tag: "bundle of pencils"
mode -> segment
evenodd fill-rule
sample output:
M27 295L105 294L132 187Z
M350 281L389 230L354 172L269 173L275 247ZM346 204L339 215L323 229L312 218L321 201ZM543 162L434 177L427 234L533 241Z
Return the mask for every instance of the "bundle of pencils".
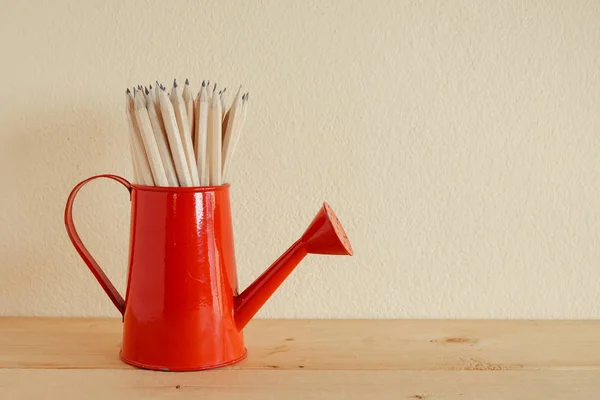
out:
M217 84L210 89L209 82L203 82L197 96L193 97L187 78L182 91L175 79L169 93L161 83L145 87L139 86L126 92L126 111L129 124L130 144L134 177L134 182L141 185L152 186L188 187L199 186L218 186L227 182L227 174L244 126L248 105L249 93L242 94L241 85L230 107L226 108L225 97L226 88L217 92Z

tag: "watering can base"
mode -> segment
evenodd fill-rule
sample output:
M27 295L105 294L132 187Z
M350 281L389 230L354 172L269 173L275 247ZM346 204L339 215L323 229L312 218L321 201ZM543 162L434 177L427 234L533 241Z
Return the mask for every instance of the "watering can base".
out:
M119 357L121 361L129 365L142 369L166 372L186 372L206 370L219 368L235 364L241 361L247 357L247 350L245 347L243 354L239 357L234 359L219 363L215 364L209 364L193 366L171 366L167 367L158 365L150 365L129 360L122 356L122 352L120 352Z

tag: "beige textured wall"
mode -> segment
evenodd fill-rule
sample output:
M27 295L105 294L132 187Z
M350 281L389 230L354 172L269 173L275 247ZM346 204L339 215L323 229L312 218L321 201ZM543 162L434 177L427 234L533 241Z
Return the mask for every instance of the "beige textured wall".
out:
M195 87L205 78L233 88L242 83L251 93L251 106L242 143L233 166L232 200L240 282L244 287L294 241L325 199L331 204L345 226L355 249L355 257L309 257L259 314L263 317L367 317L598 318L600 307L600 3L591 1L291 1L144 1L2 2L0 17L0 87L0 315L118 315L68 241L62 222L64 202L72 186L89 175L109 172L131 177L123 94L126 86L189 77ZM119 185L101 181L87 188L77 200L76 220L84 240L119 288L124 288L128 237L128 198Z

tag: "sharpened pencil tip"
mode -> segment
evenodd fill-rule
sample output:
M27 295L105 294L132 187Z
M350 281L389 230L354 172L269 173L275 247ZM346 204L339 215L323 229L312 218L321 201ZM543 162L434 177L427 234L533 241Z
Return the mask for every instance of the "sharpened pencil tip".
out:
M187 85L189 85L189 80L190 79L186 78L185 83Z
M127 95L131 94L131 92L129 88L126 89L126 93Z
M176 79L174 79L173 87L176 88L178 87L176 81Z
M202 83L202 87L206 87L205 81L203 79Z
M145 94L148 95L149 95L150 92L149 91L147 87L145 87Z
M216 91L217 83L215 83L213 89L213 93Z

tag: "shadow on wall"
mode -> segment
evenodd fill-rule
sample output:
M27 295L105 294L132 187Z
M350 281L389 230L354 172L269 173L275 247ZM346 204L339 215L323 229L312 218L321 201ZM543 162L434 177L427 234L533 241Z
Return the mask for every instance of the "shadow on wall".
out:
M93 174L110 172L123 174L124 156L128 161L126 127L112 126L109 118L94 109L83 109L70 105L62 108L33 110L29 108L11 115L1 123L5 132L0 152L0 174L3 185L2 220L0 227L0 283L0 315L33 314L33 310L41 310L42 314L73 312L71 294L89 296L89 287L96 284L81 263L66 234L63 221L64 206L69 192L76 183ZM104 213L107 207L127 208L127 199L115 188L92 198L82 194L76 203L75 219L83 240L88 240L92 254L100 241L115 239L102 234L107 227L114 226L115 222L92 217L94 227L87 227L81 216L85 214ZM72 278L83 275L90 285L83 288L73 287L82 280ZM121 221L126 221L127 211L116 210L122 215ZM98 261L113 256L99 254ZM119 201L107 202L113 194ZM95 299L97 293L91 292Z

